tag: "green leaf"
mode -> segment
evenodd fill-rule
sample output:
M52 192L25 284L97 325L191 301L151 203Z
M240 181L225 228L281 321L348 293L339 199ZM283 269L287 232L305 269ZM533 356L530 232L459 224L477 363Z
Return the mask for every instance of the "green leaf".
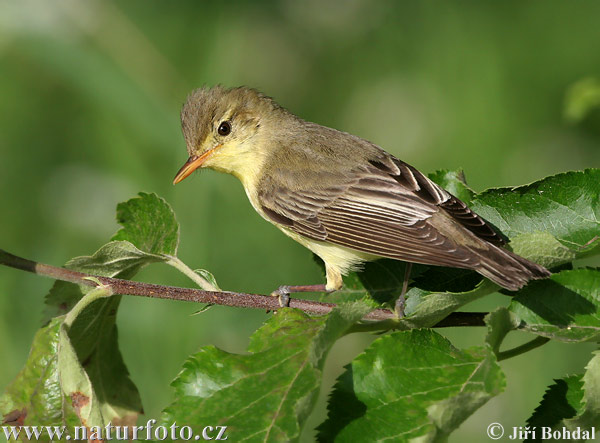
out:
M328 401L328 416L327 420L317 427L318 435L318 441L323 442L330 442L334 441L336 436L348 425L353 421L364 416L367 410L367 406L358 399L354 390L354 386L353 373L351 365L346 365L343 372L334 385Z
M64 317L60 317L52 320L35 334L29 356L23 368L5 390L0 399L0 412L4 417L3 421L10 425L60 425L63 419L62 396L59 378L57 358L59 343L59 333ZM67 411L71 417L65 417L65 421L78 420L72 411Z
M468 205L471 201L475 193L466 183L464 172L461 168L455 171L445 170L439 170L427 175L433 181Z
M600 424L600 351L595 351L592 358L586 367L586 371L582 377L583 385L583 390L582 407L579 411L576 417L565 420L565 425L572 431L578 428L587 429L597 428Z
M334 435L336 441L363 441L366 434L371 441L405 441L420 437L427 441L442 441L479 407L504 389L505 380L493 354L487 346L462 351L453 347L448 340L430 330L413 330L396 332L379 338L362 354L353 361L347 373L341 377L331 397L329 418L320 428L319 441L331 441ZM357 416L357 400L365 406L363 415L348 422L348 417L352 418ZM353 391L356 399L351 396ZM337 410L332 410L334 404Z
M153 254L176 255L179 241L179 226L172 209L166 201L153 193L149 194L141 192L139 196L117 205L117 220L123 227L113 236L112 240L125 240L131 242L142 251Z
M527 422L531 427L549 427L553 429L560 429L565 428L572 433L578 433L580 437L571 437L575 439L589 440L593 428L597 429L600 424L600 352L596 351L586 367L586 372L582 375L574 375L557 380L547 390L541 402Z
M513 188L503 188L491 189L477 195L471 204L471 208L494 225L510 239L510 245L516 253L547 267L554 267L570 261L600 252L600 169L588 169L584 171L569 172L549 177L529 185Z
M521 329L543 336L558 340L571 342L596 341L600 339L600 270L583 268L572 270L566 270L553 275L548 279L531 283L517 294L512 300L508 309L522 321Z
M103 246L91 256L76 257L68 262L64 267L78 271L106 277L114 277L126 279L130 279L138 272L140 268L148 264L167 260L160 256L143 252L127 241L112 241ZM86 292L91 290L87 287L81 287L75 284L61 281L56 281L46 298L47 311L46 316L46 321L55 316L68 312Z
M206 270L202 269L197 269L193 271L209 283L217 290L221 290L213 274Z
M113 414L112 405L107 409L102 407L100 402L96 395L92 381L80 361L69 336L69 330L73 322L86 307L95 300L113 295L108 287L97 287L88 293L64 318L59 331L59 343L57 356L58 364L58 371L63 398L63 408L74 410L80 424L89 428L93 426L103 427L110 422L112 418L119 418L118 414ZM132 417L133 424L137 418L137 414L133 412ZM108 420L104 419L102 409L105 409ZM104 389L103 385L98 383L99 389Z
M555 428L562 424L564 419L573 418L581 408L583 396L583 383L581 375L574 375L560 379L556 379L554 384L550 385L546 391L541 402L527 421L527 425L533 428L549 427Z
M121 299L120 295L95 301L78 315L69 330L70 344L77 356L78 362L86 362L82 366L86 373L98 402L113 412L109 415L114 423L132 424L141 410L141 401L137 390L129 376L118 347L116 324L116 314ZM163 260L160 256L143 252L127 241L113 241L103 246L92 256L74 258L66 264L67 268L102 276L125 278L131 278L145 264ZM53 325L59 316L68 312L92 289L67 282L56 282L46 298L47 309L46 322ZM32 389L26 383L37 383L33 386L40 391L39 395L51 397L56 394L56 386L49 385L40 390L38 381L19 379L23 390ZM50 361L48 371L58 378L57 353L46 346L45 351L51 353L45 357ZM57 418L63 415L68 404L48 402L52 412ZM70 424L78 424L77 416L74 411L70 416ZM62 424L59 422L44 421L40 420L31 424ZM32 370L27 367L37 363L28 361L22 372L26 373ZM54 342L58 340L59 330L53 330L57 336L45 338ZM40 331L48 333L48 326Z
M5 421L15 425L74 426L104 426L110 422L114 425L134 425L141 410L141 405L137 391L128 376L117 347L113 316L102 317L103 326L97 330L88 322L90 309L99 299L111 295L104 287L91 290L67 315L54 318L36 334L28 361L12 383L8 386L0 400L0 409ZM72 339L72 326L76 325L83 316L90 333L94 334L96 343L92 350L77 350Z
M397 329L407 329L427 327L431 327L454 311L468 303L494 291L499 287L473 272L456 272L448 268L413 265L411 274L412 288L406 293L406 317L398 321ZM352 273L344 279L344 287L332 294L325 295L322 300L329 302L341 302L345 300L363 300L375 306L383 303L392 309L395 300L401 292L405 271L406 264L400 261L383 259L374 262L366 263L362 272L358 273ZM421 286L435 288L440 288L445 286L465 290L461 292L453 292L422 289Z
M211 346L205 347L186 362L182 371L173 383L175 390L175 400L164 412L163 423L185 423L191 426L198 432L208 423L228 426L227 431L230 435L243 435L248 440L273 441L293 441L298 439L303 425L314 405L322 379L321 372L325 357L332 344L354 323L371 309L363 303L351 303L334 309L329 315L322 317L310 317L298 310L283 309L271 318L252 336L247 355L231 354Z
M501 344L504 339L509 332L516 329L520 324L520 319L513 313L504 307L500 307L488 314L485 319L488 328L488 332L486 338L486 342L491 348L496 356L498 355Z

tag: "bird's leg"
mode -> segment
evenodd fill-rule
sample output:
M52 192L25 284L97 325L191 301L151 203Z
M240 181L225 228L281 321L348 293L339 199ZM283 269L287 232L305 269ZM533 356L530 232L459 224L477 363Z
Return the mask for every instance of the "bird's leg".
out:
M409 280L412 267L412 263L408 262L406 264L404 278L401 293L396 302L395 307L395 311L398 318L403 318L405 315L405 297L408 287Z
M271 297L272 296L278 297L280 306L283 307L289 307L290 301L290 293L307 292L333 292L327 289L325 284L316 284L314 285L290 285L292 286L285 285L281 286L276 290L271 293Z

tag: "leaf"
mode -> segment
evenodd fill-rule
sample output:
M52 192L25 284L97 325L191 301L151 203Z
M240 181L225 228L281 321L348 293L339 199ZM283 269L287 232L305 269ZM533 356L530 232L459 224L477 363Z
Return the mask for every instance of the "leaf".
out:
M520 324L520 319L513 313L504 307L500 307L488 314L485 319L488 328L488 332L486 338L486 343L489 345L496 356L498 355L501 344L504 339L509 332L516 329Z
M69 330L79 313L87 307L92 300L111 295L111 291L104 287L98 287L89 292L64 318L59 330L59 343L57 355L58 366L57 371L59 375L61 389L63 397L63 408L75 411L79 424L88 428L94 426L104 427L105 423L97 396L96 396L92 382L86 371L81 364L69 336ZM137 414L133 414L136 419Z
M496 290L497 286L473 272L455 272L448 268L413 265L411 275L414 281L406 295L406 317L398 321L397 329L407 329L427 327L433 326L452 312L464 305ZM332 294L325 295L322 300L329 302L341 302L345 300L362 300L375 306L382 304L392 307L402 288L406 264L400 261L383 259L374 262L366 263L362 272L358 273L352 273L344 279L344 285L342 289ZM448 286L466 290L462 292L439 291L422 289L420 286L436 288Z
M122 228L113 236L112 240L127 240L143 251L152 254L176 255L179 241L179 226L172 209L166 201L153 193L149 194L140 192L139 196L117 205L117 219Z
M247 355L231 354L209 345L188 359L182 371L172 385L175 390L175 400L163 413L163 423L186 423L198 432L208 423L227 426L227 433L238 435L243 432L244 438L251 440L270 441L293 441L298 439L303 425L314 405L322 379L321 372L325 357L332 344L354 323L371 309L363 303L351 303L334 309L329 315L322 317L310 317L298 310L283 309L270 319L252 336Z
M586 367L586 371L582 377L583 385L583 392L582 407L579 411L576 417L565 420L565 424L572 432L578 428L589 430L593 428L597 428L600 424L600 351L595 351L592 358Z
M65 267L74 270L101 276L128 279L132 278L141 268L147 264L167 260L160 256L143 252L127 241L112 241L103 246L91 256L76 257L68 262ZM87 287L81 287L75 284L61 281L56 281L46 298L47 311L46 316L46 321L52 317L66 313L80 300L84 293L91 290Z
M102 276L130 279L145 265L156 262L168 262L170 257L161 255L176 254L179 237L179 226L172 210L166 201L155 194L140 193L139 196L117 205L117 218L122 227L113 237L112 241L101 247L94 255L74 258L66 264L66 268ZM47 310L46 319L68 312L83 295L81 288L74 284L58 281L54 285L46 299Z
M554 267L570 261L600 252L600 169L587 169L583 171L568 172L549 177L529 185L513 188L503 188L491 189L477 195L472 202L471 208L494 225L510 239L510 245L516 253L548 267Z
M318 435L318 441L325 442L329 442L334 441L337 434L353 421L364 416L367 410L367 406L358 399L354 390L353 372L350 365L346 365L343 372L334 385L328 401L328 417L326 421L317 427Z
M413 330L396 332L379 338L362 354L355 359L346 373L340 378L330 400L330 418L318 428L320 441L343 441L361 441L367 434L370 441L405 441L420 437L425 441L442 441L471 414L493 396L501 392L505 385L504 377L493 354L487 346L462 351L453 347L448 340L430 330ZM357 400L363 404L364 412L360 417L346 422L357 415ZM351 396L353 391L356 399Z
M573 342L596 341L600 339L600 270L581 268L580 269L568 270L555 274L549 279L533 282L519 292L512 300L508 310L513 313L522 321L521 329L543 336L563 341Z
M468 205L475 194L473 190L467 186L463 169L459 169L455 171L445 170L438 170L428 175L429 178L437 184Z
M583 384L581 375L574 375L560 379L556 379L554 384L550 385L546 391L541 402L527 421L527 426L539 428L544 427L556 428L563 424L563 420L574 417L580 409L583 397Z
M600 352L596 351L586 367L586 372L582 375L575 375L556 380L554 384L550 386L544 395L541 402L527 422L530 426L539 428L544 427L561 430L565 428L572 433L572 439L579 439L588 440L600 423Z
M59 332L64 316L52 320L35 334L29 356L23 368L5 390L0 399L0 412L4 417L3 422L13 425L28 425L61 424L63 412L62 407L62 397L57 366L57 357L59 338ZM74 416L70 418L77 420Z
M114 324L107 325L107 336L95 336L98 343L91 352L87 352L84 360L76 350L71 339L70 326L76 324L81 315L85 315L96 298L110 295L103 288L91 290L67 315L54 318L36 334L28 361L0 399L0 411L4 416L4 420L15 426L29 425L46 426L104 426L110 422L114 425L134 425L141 410L138 392L130 380L117 348Z
M202 269L197 269L193 271L197 274L212 285L217 290L221 290L213 274L206 270Z

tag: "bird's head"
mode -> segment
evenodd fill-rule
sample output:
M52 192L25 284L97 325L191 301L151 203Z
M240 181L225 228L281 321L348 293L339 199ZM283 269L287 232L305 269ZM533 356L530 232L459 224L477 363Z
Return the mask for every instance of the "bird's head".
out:
M201 88L194 91L189 95L181 111L181 119L183 134L186 142L189 158L174 178L174 184L181 181L197 169L206 167L233 174L244 181L257 172L260 167L266 145L264 135L273 121L282 115L289 115L270 98L252 89L243 87L227 89L220 86L210 88Z

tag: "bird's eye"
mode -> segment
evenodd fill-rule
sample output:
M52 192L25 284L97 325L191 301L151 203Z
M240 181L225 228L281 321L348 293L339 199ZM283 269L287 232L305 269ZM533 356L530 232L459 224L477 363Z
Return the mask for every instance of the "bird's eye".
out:
M226 135L230 134L231 130L231 123L228 121L224 121L222 122L221 122L218 128L218 134L222 136L226 136Z

